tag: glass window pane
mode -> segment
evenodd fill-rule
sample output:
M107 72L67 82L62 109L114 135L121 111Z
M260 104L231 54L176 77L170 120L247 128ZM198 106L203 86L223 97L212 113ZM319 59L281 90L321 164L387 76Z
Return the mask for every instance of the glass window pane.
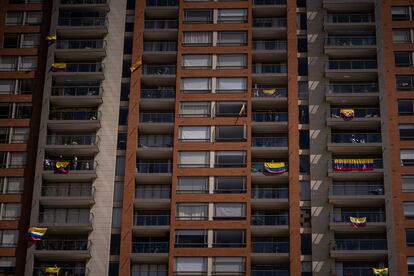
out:
M15 85L16 81L14 80L2 79L4 80L0 80L0 94L13 94L15 90Z

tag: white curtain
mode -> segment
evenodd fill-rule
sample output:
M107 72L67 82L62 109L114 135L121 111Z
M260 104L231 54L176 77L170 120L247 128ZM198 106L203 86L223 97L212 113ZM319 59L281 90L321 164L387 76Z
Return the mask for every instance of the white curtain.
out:
M27 141L29 137L30 129L28 128L14 128L13 133L12 139L13 143L23 143Z
M414 176L410 176L406 175L407 176L402 176L402 189L406 191L414 191Z
M15 81L13 80L0 80L0 94L10 94L14 92L15 88Z
M238 21L246 19L247 15L247 10L245 9L219 9L219 20L222 21Z
M3 216L10 219L11 218L19 218L21 213L21 204L9 203L4 203L4 205Z
M218 55L218 66L221 67L245 67L247 63L246 64L247 58L246 60L246 55L242 54L224 54L222 55Z
M208 177L179 177L178 180L177 187L177 191L204 191L208 190Z
M396 42L409 42L410 40L410 30L408 29L394 29L393 32L393 41Z
M414 217L414 203L412 202L404 202L404 215L407 217Z
M16 56L0 56L0 70L5 71L9 71L7 70L13 71L11 70L16 70L17 58Z
M184 32L183 35L183 44L211 44L212 42L212 32Z
M206 117L210 114L210 103L208 102L187 102L181 104L181 109L180 114L183 116Z
M414 159L414 150L401 150L400 152L400 156L401 160Z
M207 258L205 257L176 257L175 260L175 269L174 267L175 272L206 272L207 270Z
M18 193L23 191L24 185L24 178L20 177L11 177L7 179L8 184L7 185L7 193Z
M215 217L244 217L245 215L245 205L242 203L216 203L215 206Z
M181 81L181 90L188 91L200 91L211 90L211 78L183 78Z
M35 48L39 46L39 41L40 39L38 34L23 34L23 36L22 47L27 48Z
M206 126L183 126L185 127L180 127L180 139L187 140L209 140L210 136L210 127Z
M31 70L36 69L37 65L37 57L29 56L23 56L25 57L21 57L21 59L19 67L20 70Z
M179 152L179 164L182 165L188 165L195 166L199 165L203 166L209 164L209 152L207 151L185 151L183 152Z
M246 90L247 88L247 79L242 77L238 78L217 78L217 90L237 90L235 91Z
M233 273L245 271L245 258L243 257L215 257L214 260L214 272L222 272L220 273L227 272L233 272Z
M10 162L10 166L14 167L16 166L18 167L26 165L27 153L23 152L12 152L11 155Z
M212 56L210 55L183 55L182 58L182 65L185 67L211 67L212 63Z
M18 230L3 230L2 237L2 244L7 246L8 245L13 245L17 244L18 240Z
M179 218L188 219L193 218L191 217L200 218L207 217L207 213L208 205L205 203L202 203L198 204L177 204L177 213Z

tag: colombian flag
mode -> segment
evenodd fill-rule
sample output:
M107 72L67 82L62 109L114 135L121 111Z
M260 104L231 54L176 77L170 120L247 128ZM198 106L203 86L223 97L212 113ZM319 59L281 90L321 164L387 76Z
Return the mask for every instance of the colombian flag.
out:
M69 173L69 168L70 162L66 161L62 161L60 162L56 162L55 169L55 173L60 174L65 174Z
M265 163L264 164L264 168L266 172L273 174L281 174L287 171L286 165L285 162L267 162Z
M269 96L274 96L272 95L276 94L277 91L276 88L272 88L274 89L263 89L262 92L263 94Z
M373 273L374 275L378 275L382 276L384 275L388 275L389 269L387 268L373 268Z
M351 224L354 228L361 228L366 226L366 217L360 217L362 218L356 217L349 217Z
M347 120L352 120L354 117L354 109L340 109L340 114L341 118L344 118L342 119L349 121Z
M52 71L54 72L65 71L67 66L67 64L65 63L52 63Z
M29 239L34 241L41 240L45 234L47 230L47 228L43 228L31 227L28 231L27 236Z
M57 36L52 34L53 35L48 35L46 38L47 41L53 42L57 40Z
M135 63L131 65L130 69L131 73L132 73L138 69L142 64L142 60L140 59L138 59Z
M45 269L45 276L58 276L60 271L60 268L56 267L48 267L46 268Z
M334 159L334 169L338 171L364 171L373 170L374 168L374 160L372 159Z

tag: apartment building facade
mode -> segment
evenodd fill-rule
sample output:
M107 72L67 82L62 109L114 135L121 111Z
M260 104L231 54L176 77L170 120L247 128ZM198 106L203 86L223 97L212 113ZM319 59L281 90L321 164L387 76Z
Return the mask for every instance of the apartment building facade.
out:
M373 268L389 268L389 275L414 275L414 201L413 188L414 133L413 108L414 74L414 4L412 0L113 0L2 0L0 6L0 91L1 119L3 165L0 171L2 187L0 216L1 220L0 275L45 275L47 267L58 267L61 275L158 275L246 275L259 276L312 275L323 276L374 275ZM24 236L29 226L48 228L42 241L27 242Z

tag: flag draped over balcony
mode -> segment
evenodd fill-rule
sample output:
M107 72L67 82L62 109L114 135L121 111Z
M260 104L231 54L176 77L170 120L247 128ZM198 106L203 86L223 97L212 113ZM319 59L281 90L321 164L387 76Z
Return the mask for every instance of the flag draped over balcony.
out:
M49 34L51 35L46 36L46 40L50 42L53 42L57 40L57 36L53 34Z
M271 88L273 89L264 89L263 88L262 93L269 96L274 96L272 95L277 94L277 92L276 88Z
M390 274L389 273L388 274L389 270L388 268L373 268L372 271L373 269L373 274L375 275L379 275L381 276L386 275Z
M142 64L142 60L140 59L139 58L136 62L131 65L130 69L131 73L135 72Z
M56 162L55 169L55 173L60 174L65 174L69 173L69 169L70 163L69 161L58 161L60 162Z
M357 228L361 228L366 226L366 217L350 217L352 216L349 217L352 227Z
M52 63L52 71L56 72L61 71L65 71L67 66L67 64L65 63Z
M45 276L59 276L60 268L58 267L49 267L45 268Z
M364 171L373 170L374 168L374 160L372 159L334 159L334 169L338 171Z
M340 115L342 119L347 120L352 120L354 117L354 109L340 109Z
M28 239L35 241L41 240L47 231L47 228L42 228L32 227L28 229L28 231L27 235Z
M268 172L272 174L280 174L286 172L287 170L285 162L265 162L264 164L264 168L266 172Z

